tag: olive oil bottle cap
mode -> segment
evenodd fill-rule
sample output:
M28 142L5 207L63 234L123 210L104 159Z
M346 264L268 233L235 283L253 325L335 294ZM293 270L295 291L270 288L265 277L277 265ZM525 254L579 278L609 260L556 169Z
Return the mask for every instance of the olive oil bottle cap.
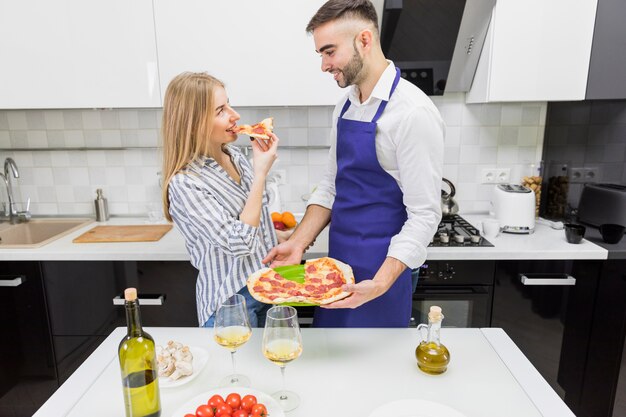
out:
M431 306L430 309L428 316L430 320L434 320L438 321L443 319L442 311L441 307L437 306Z
M124 292L124 296L126 301L133 301L137 299L137 289L135 288L127 288Z

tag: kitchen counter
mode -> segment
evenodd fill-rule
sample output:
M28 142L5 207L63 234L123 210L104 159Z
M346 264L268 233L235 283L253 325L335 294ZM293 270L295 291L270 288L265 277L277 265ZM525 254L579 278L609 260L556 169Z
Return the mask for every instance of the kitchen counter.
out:
M612 244L606 243L603 240L599 229L593 226L586 225L585 238L591 242L601 247L602 247L608 251L608 259L626 259L626 236L622 238L620 242L616 244Z
M467 417L539 417L570 417L574 415L528 361L502 329L463 329L443 328L441 332L442 341L452 353L448 372L438 376L425 375L417 368L414 353L419 337L416 329L302 329L303 355L286 367L286 386L300 395L300 406L286 415L292 417L323 415L368 416L374 409L384 404L401 399L422 399L442 403L457 410ZM117 356L117 346L127 329L118 327L36 413L34 417L61 416L104 416L123 415L123 401ZM230 353L212 340L213 330L200 328L147 328L158 344L164 344L171 339L209 350L208 364L195 379L178 388L161 388L162 417L170 417L174 411L191 398L215 388L219 380L231 371ZM280 369L264 358L261 352L262 329L253 329L252 338L237 351L237 370L251 379L253 389L267 393L281 389Z
M91 224L39 248L27 249L8 249L0 248L0 260L27 261L84 260L143 261L155 260L164 261L189 261L182 236L175 227L157 242L107 243L72 243L73 239L97 225L126 225L147 224L146 218L111 218L108 222ZM502 234L489 240L495 247L428 247L428 260L495 260L518 259L608 259L608 250L592 237L579 244L570 244L566 241L563 230L554 230L544 224L537 224L535 232L529 235ZM307 259L326 255L328 246L328 229L325 229L305 255ZM474 214L461 214L465 219L480 230L482 221L488 215ZM626 238L621 243L626 249Z

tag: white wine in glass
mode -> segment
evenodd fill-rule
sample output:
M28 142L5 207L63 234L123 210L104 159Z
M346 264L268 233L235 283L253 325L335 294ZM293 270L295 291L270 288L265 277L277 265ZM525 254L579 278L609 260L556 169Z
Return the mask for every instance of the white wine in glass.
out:
M235 354L237 349L242 345L248 341L251 335L251 329L247 313L245 298L240 294L236 294L223 302L217 310L214 325L214 338L218 344L230 350L233 370L231 375L227 376L220 381L220 386L250 386L250 382L249 378L236 372Z
M298 322L297 313L294 307L287 306L274 306L268 310L263 337L262 347L264 356L271 361L279 366L281 370L283 388L271 396L278 401L284 411L290 411L296 408L300 402L300 398L295 392L286 390L285 379L285 370L286 364L298 358L302 352L302 345L301 334Z

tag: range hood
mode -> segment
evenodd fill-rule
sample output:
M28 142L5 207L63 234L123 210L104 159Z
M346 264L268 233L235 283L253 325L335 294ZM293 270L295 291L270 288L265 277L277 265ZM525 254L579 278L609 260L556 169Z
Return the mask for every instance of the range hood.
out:
M440 95L446 92L462 92L469 91L478 62L496 0L385 0L381 29L381 44L386 57L392 60L402 71L402 76L419 87L428 95Z

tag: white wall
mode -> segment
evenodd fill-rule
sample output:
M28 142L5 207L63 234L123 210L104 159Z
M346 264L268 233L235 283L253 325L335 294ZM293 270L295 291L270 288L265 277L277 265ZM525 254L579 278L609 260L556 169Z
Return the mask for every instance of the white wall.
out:
M96 188L103 188L113 215L144 215L147 211L147 204L160 198L157 174L160 170L159 137L160 110L146 109L115 109L109 110L24 110L0 111L0 162L9 156L14 158L20 170L20 178L15 182L18 202L31 198L31 211L37 215L92 215ZM465 94L452 94L433 98L447 125L444 176L457 185L458 201L462 211L487 211L493 185L479 184L482 168L511 167L511 182L518 182L532 164L541 159L547 103L465 104ZM274 107L270 108L238 108L244 123L254 122L270 115L275 118L276 131L284 147L274 168L287 170L287 185L280 186L285 210L300 212L306 206L301 197L311 191L322 176L328 152L332 107ZM3 189L0 193L1 202L7 200ZM246 139L242 137L237 143L246 144Z

